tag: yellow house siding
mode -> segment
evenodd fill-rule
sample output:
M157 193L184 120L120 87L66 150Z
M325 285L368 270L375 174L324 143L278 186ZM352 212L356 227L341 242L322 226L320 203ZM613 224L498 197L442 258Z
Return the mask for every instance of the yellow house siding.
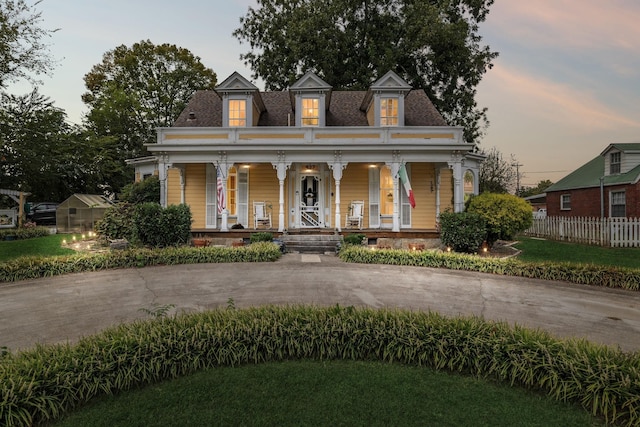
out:
M167 176L167 205L176 205L181 203L180 175L179 169L170 168L172 169L168 169Z
M190 208L193 220L192 224L192 228L206 228L206 164L187 164L185 172L186 173L185 202Z
M373 105L373 101L369 106L368 110L367 111L367 121L369 126L374 126L375 122L375 116L374 118L375 110Z
M256 105L256 104L252 102L252 104L251 102L253 110L252 113L252 126L257 126L260 118L260 111Z
M440 212L444 212L449 208L452 212L454 208L453 201L453 187L452 170L448 169L442 169L440 174L441 178L440 191Z
M249 197L248 201L249 215L249 228L253 228L254 224L253 205L253 201L262 201L269 202L272 207L271 211L272 228L277 228L278 214L279 207L278 203L279 199L279 183L276 171L271 164L258 164L250 168L249 175ZM285 212L288 210L285 205Z
M363 228L368 227L369 221L368 222L369 210L368 204L369 202L369 165L364 163L349 163L343 173L341 184L341 226L344 226L345 215L348 213L348 209L352 200L364 200L365 204L363 223ZM335 201L332 207L332 212L335 212ZM335 190L335 182L334 184L334 192Z
M412 217L412 228L421 229L434 229L436 226L436 207L435 176L434 165L430 163L411 163L411 176L409 177L416 201L416 208L412 209L411 215ZM404 191L402 185L399 190ZM432 189L432 182L433 184L433 192Z

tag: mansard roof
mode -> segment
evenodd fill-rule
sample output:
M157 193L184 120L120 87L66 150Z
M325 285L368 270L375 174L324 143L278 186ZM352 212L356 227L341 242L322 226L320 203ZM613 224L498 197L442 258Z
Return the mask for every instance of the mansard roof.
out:
M291 126L295 124L295 113L291 96L293 92L318 91L328 93L330 97L327 101L326 126L368 126L366 111L362 106L370 101L372 90L385 92L390 91L405 95L404 108L405 126L448 126L446 122L422 89L413 89L394 72L390 71L374 83L369 91L332 91L331 86L312 72L308 72L286 91L275 91L261 92L251 83L236 72L216 87L215 91L209 90L195 91L185 108L174 124L175 127L222 127L222 98L218 93L253 92L260 101L261 112L257 126Z

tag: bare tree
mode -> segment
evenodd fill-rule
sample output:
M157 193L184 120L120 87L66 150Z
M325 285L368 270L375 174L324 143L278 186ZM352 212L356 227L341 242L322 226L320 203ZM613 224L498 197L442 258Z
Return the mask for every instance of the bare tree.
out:
M509 193L514 190L516 184L518 179L518 174L514 165L519 165L513 154L510 160L504 159L502 154L495 146L486 151L481 152L488 157L482 164L480 171L480 192L503 193Z

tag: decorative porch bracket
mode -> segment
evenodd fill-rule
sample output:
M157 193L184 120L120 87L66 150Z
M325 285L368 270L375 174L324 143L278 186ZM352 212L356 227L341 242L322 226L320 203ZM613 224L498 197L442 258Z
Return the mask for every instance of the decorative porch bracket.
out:
M279 182L279 202L278 225L278 232L285 232L285 211L284 207L285 203L284 189L287 172L293 162L285 162L285 152L280 150L277 154L278 159L276 162L272 162L273 168L277 171L277 175Z
M333 172L333 177L335 181L335 188L336 186L335 195L335 228L337 232L341 231L340 195L340 184L342 176L342 172L348 164L348 162L342 162L342 156L341 151L337 150L334 153L334 162L328 162L328 166Z

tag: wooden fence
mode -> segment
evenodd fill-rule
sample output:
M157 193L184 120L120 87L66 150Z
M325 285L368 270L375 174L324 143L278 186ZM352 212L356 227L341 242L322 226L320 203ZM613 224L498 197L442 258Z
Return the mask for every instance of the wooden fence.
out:
M579 243L615 247L640 247L640 218L600 218L578 217L547 217L542 219L534 219L531 227L523 233L528 236Z

